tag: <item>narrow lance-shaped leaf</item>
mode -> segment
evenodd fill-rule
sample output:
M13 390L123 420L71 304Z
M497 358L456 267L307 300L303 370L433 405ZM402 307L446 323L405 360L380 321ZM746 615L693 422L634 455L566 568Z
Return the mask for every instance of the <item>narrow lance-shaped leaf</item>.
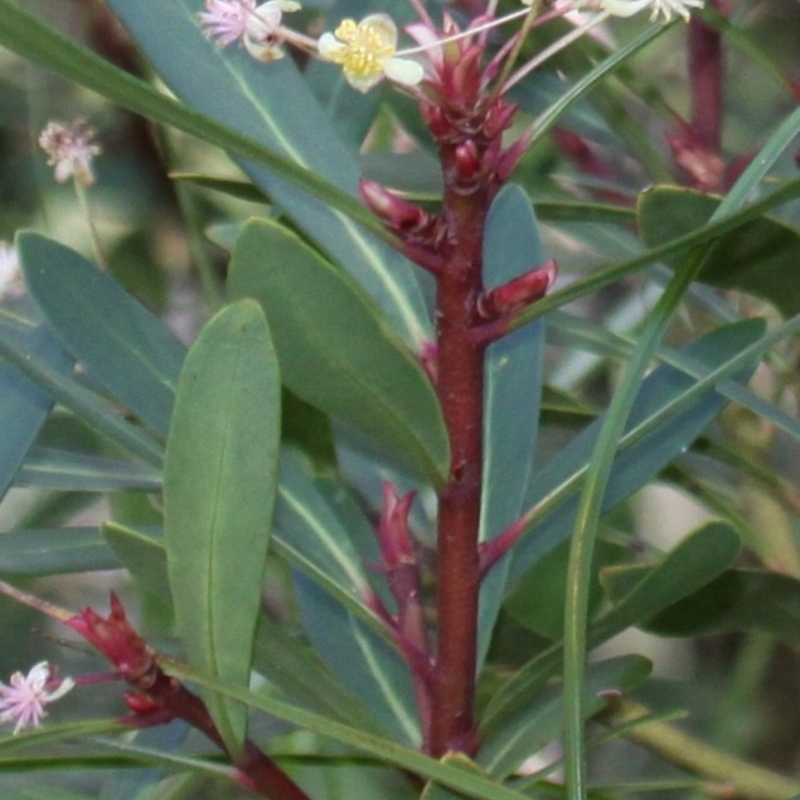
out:
M544 338L544 324L541 320L508 335L488 349L485 370L483 495L479 536L483 542L498 534L520 514L530 475L536 447L541 393ZM538 266L543 259L536 221L529 199L520 187L509 185L499 194L493 203L486 223L484 250L484 267L486 288L493 288ZM487 651L504 592L509 560L504 558L482 582L480 598L479 637L479 665Z
M800 312L800 281L797 276L800 259L800 235L797 230L777 220L762 216L744 224L720 238L710 250L697 280L725 289L738 289L766 299L788 317ZM719 206L719 199L687 189L660 186L651 188L640 195L637 211L640 233L647 246L654 247L667 243L704 225Z
M167 436L177 380L185 350L159 320L136 301L109 275L74 251L48 238L28 232L17 237L28 287L48 321L75 357L80 361L95 380L160 436Z
M32 380L8 362L0 362L0 418L3 422L4 431L0 445L0 500L4 496L49 414L54 402L52 397ZM73 361L56 340L49 329L39 328L24 334L21 344L27 352L35 352L40 359L55 371L66 373L71 370Z
M422 368L380 312L354 281L331 265L280 225L265 220L251 220L245 227L235 249L228 284L230 298L252 297L258 300L266 312L280 362L283 382L294 393L366 437L369 442L415 473L436 484L443 483L448 467L449 449L447 435L436 395Z
M710 389L687 411L669 416L658 428L618 454L605 495L604 508L609 509L642 486L670 461L686 449L728 402L725 398ZM602 419L592 424L547 464L531 483L527 499L529 506L544 502L585 468L592 451ZM544 516L536 527L535 535L525 536L515 550L512 572L515 579L565 537L572 527L577 502L574 494L555 507L552 512ZM697 340L685 349L686 355L710 368L724 362L761 338L764 330L764 321L756 319L725 326ZM628 429L654 416L673 399L689 389L696 381L671 367L662 366L655 370L643 383L628 422Z
M256 302L245 300L222 309L205 327L188 354L181 376L165 461L164 509L170 586L174 603L178 631L191 665L200 672L242 687L248 684L276 486L280 422L280 385L278 368L264 316ZM246 708L211 694L205 698L227 746L235 752L242 747L246 727Z

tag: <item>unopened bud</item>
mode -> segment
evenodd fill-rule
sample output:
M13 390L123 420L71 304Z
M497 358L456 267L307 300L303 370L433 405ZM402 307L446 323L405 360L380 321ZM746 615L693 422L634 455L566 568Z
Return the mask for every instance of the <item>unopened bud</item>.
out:
M507 315L527 306L544 296L556 278L557 272L557 266L555 260L551 259L543 265L513 279L506 283L487 292L479 303L479 313L486 319L494 319Z
M379 183L371 180L363 179L359 183L359 188L362 199L366 206L374 213L381 218L394 230L401 233L412 234L420 232L430 225L432 219L430 215L418 206L394 195Z
M479 150L474 140L468 139L455 147L455 177L456 183L462 186L469 186L474 184L478 179L482 171L482 164Z
M489 139L493 139L497 137L511 125L514 116L518 109L518 104L504 102L500 100L493 105L489 110L486 116L483 126L483 133Z
M484 50L483 45L475 44L465 49L460 53L457 61L452 68L452 75L451 100L468 107L474 103L479 93L481 81L481 60Z

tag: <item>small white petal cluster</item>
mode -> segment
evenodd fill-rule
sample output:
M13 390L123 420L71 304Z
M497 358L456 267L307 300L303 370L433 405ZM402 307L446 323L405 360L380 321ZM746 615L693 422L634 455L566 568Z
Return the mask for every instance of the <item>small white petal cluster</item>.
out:
M14 246L0 239L0 301L6 297L20 297L25 293L17 250Z
M678 15L688 22L690 17L690 9L695 8L702 8L705 0L602 0L601 4L602 10L615 16L631 16L650 7L651 13L650 18L652 22L658 18L659 14L663 16L664 21L670 21L674 15Z
M9 685L0 682L0 724L15 721L14 736L27 727L39 727L41 720L47 715L44 706L61 698L75 686L74 681L69 678L62 679L53 690L48 690L48 685L51 681L51 669L45 661L36 664L26 675L18 671L11 676Z
M218 46L224 47L236 41L240 41L254 58L267 62L283 57L281 26L283 14L297 11L302 7L294 0L269 0L257 6L255 0L206 0L206 11L196 14L207 37L215 40Z
M94 131L81 120L77 120L70 127L51 121L41 133L38 140L39 145L49 155L47 164L54 167L54 177L57 182L62 183L73 177L84 186L89 186L95 181L91 163L94 156L100 154L102 148L93 143Z
M681 16L687 23L690 17L691 9L703 8L705 0L575 0L574 9L586 8L600 10L614 16L627 17L632 16L646 9L651 9L651 21L655 21L660 14L666 22L671 21L674 15ZM531 6L534 0L520 0L524 6Z

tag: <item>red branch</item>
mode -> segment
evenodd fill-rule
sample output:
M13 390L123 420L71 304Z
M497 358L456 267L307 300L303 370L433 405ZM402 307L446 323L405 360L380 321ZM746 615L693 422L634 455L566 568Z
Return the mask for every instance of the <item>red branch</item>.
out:
M490 200L489 191L479 184L466 193L458 182L463 173L464 157L458 146L445 146L441 151L445 177L444 218L448 237L446 262L437 280L437 388L450 437L451 461L448 483L439 496L437 568L438 641L430 751L437 757L454 750L470 753L476 749L473 715L479 585L478 530L481 500L484 346L473 339L472 329L479 321L477 303L482 294L482 252L484 221Z

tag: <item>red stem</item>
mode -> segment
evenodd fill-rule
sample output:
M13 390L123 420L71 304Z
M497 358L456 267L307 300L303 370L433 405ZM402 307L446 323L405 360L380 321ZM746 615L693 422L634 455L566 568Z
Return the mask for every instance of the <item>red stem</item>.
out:
M471 329L479 322L476 305L482 291L482 250L485 216L491 197L483 185L464 187L458 179L459 167L454 146L442 146L441 155L445 179L444 220L448 236L446 260L437 281L437 319L438 391L451 443L451 462L448 482L439 495L437 571L438 644L433 699L430 749L435 757L451 751L474 752L477 746L473 717L476 653L478 599L480 580L478 537L481 497L484 345L475 342Z
M693 15L689 25L688 41L689 47L689 72L691 88L691 129L699 144L714 154L720 153L722 141L723 69L723 55L721 35L697 15ZM712 2L710 5L721 11L720 2Z

